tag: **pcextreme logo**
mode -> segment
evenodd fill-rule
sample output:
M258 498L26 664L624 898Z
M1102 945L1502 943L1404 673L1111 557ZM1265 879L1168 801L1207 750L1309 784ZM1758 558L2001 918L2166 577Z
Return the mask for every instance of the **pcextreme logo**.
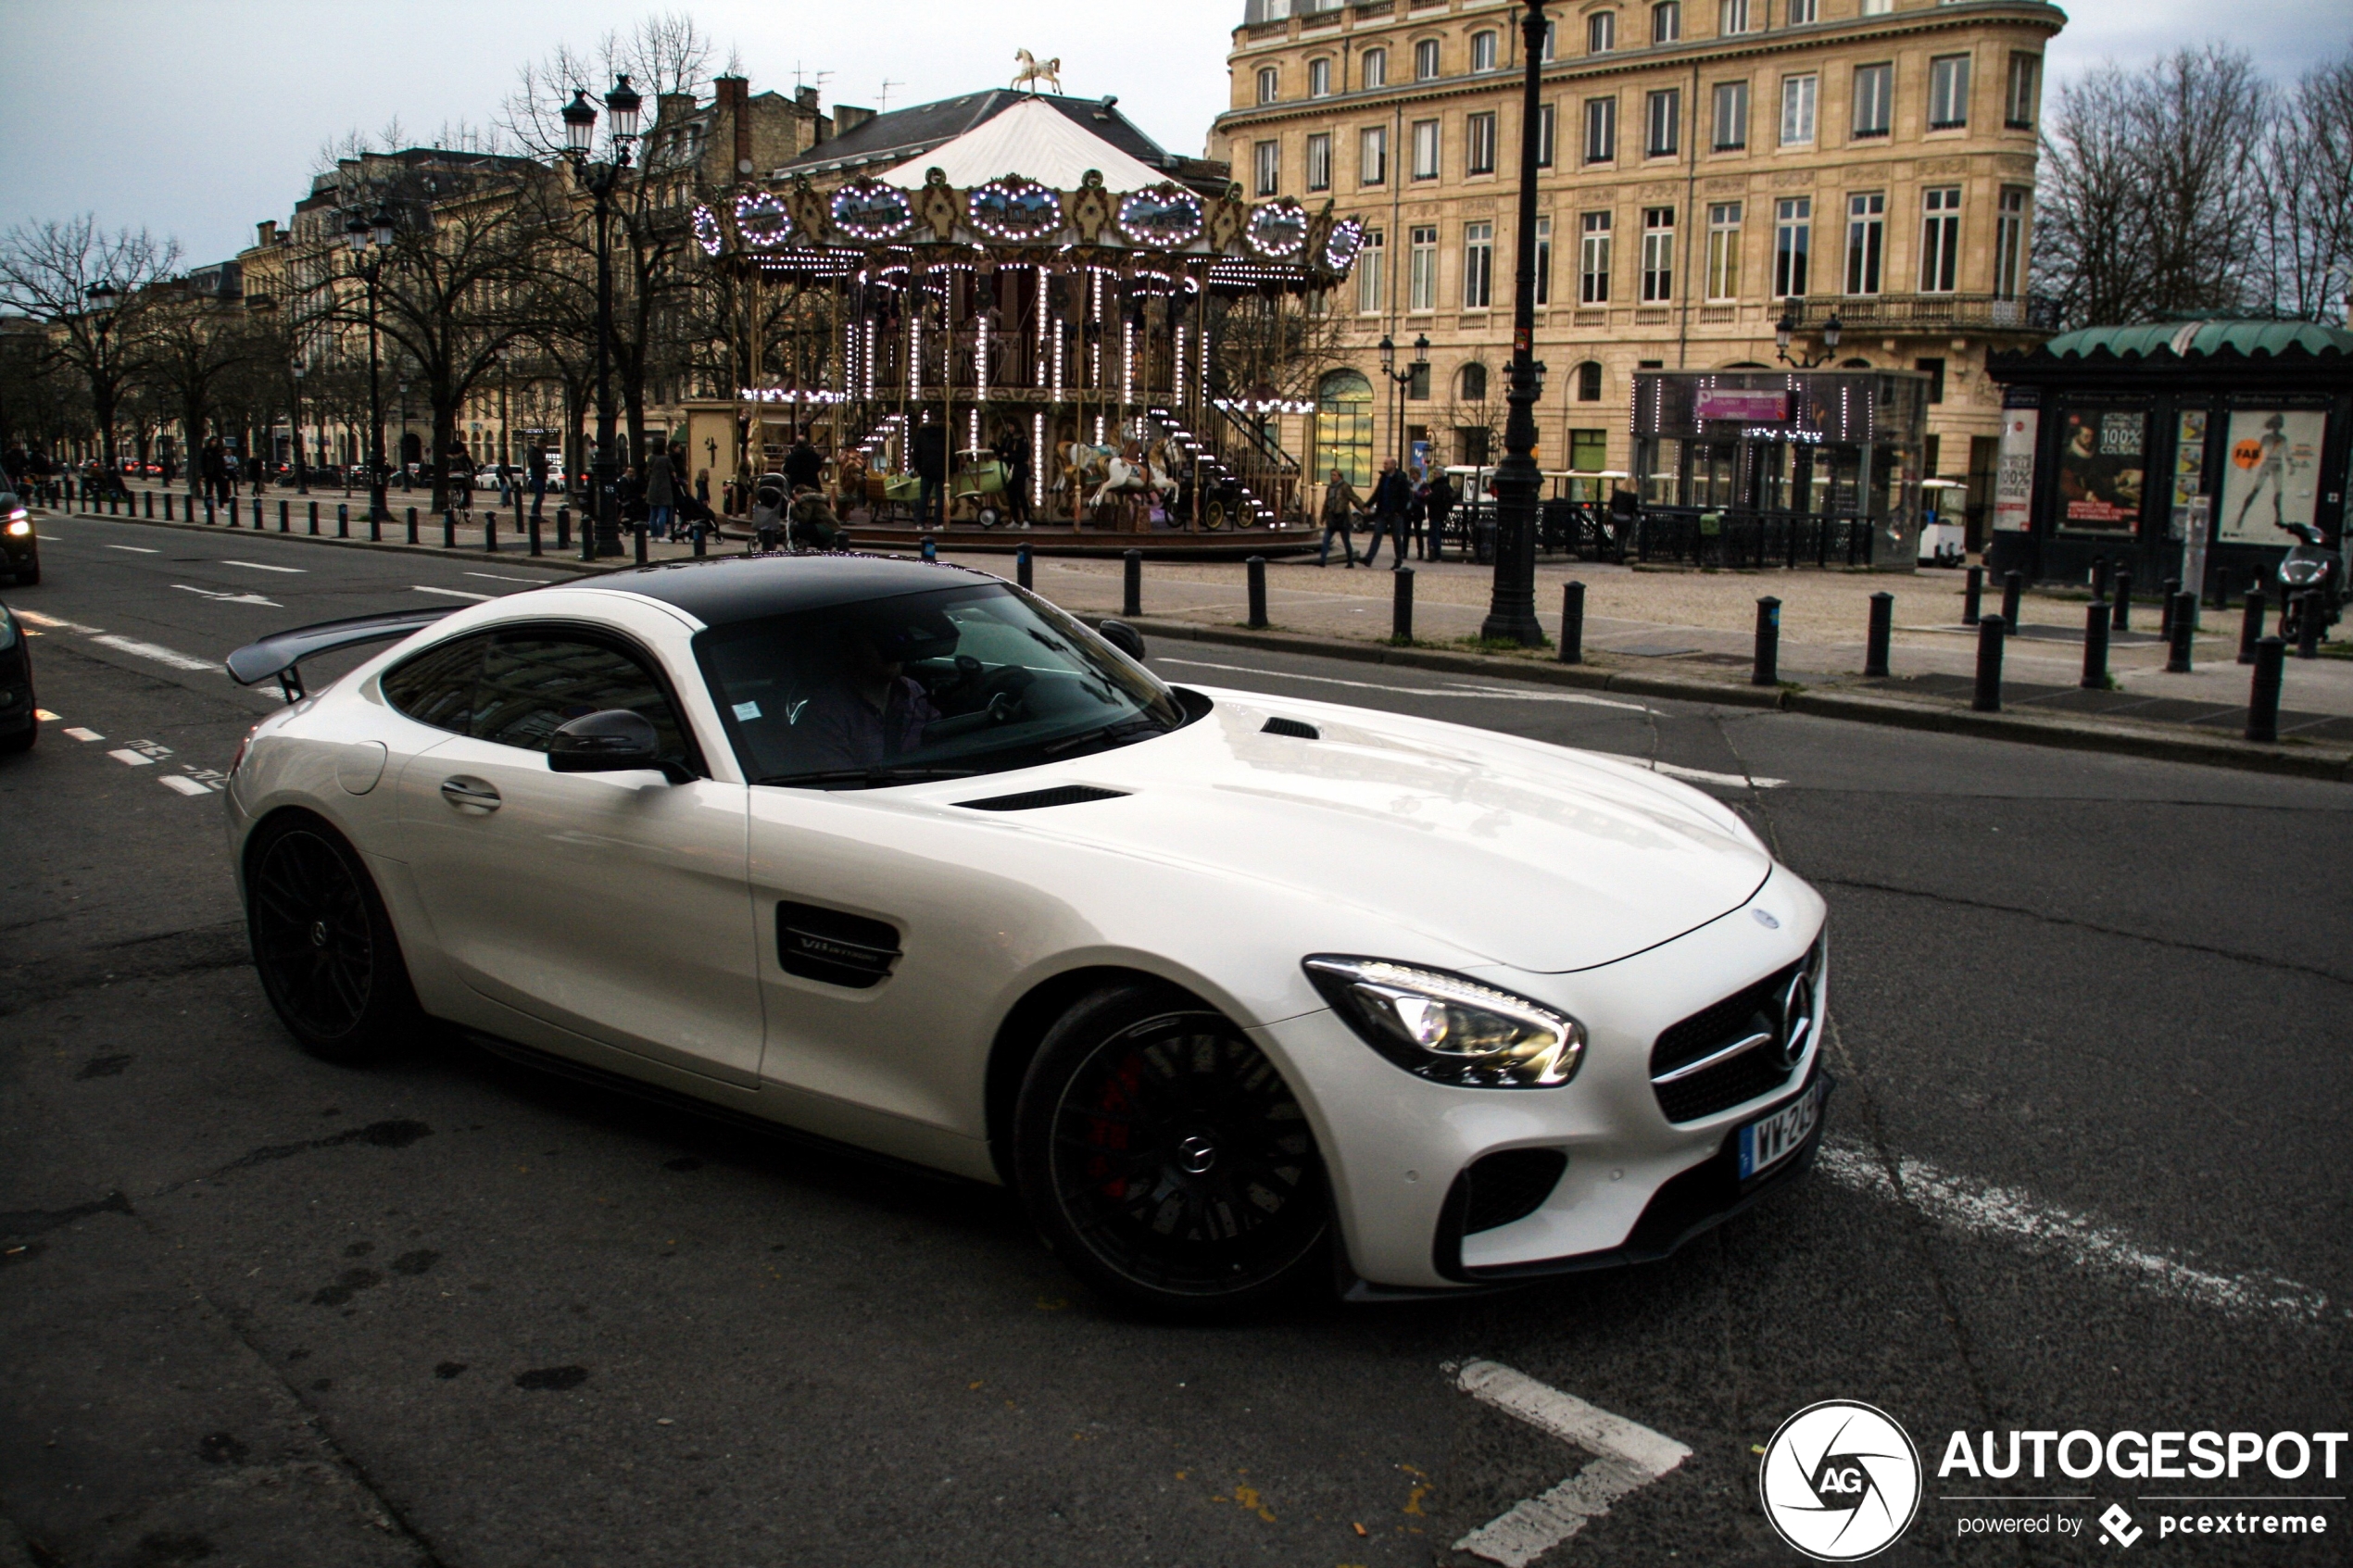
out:
M1870 1404L1829 1399L1806 1408L1784 1422L1767 1445L1760 1468L1760 1492L1767 1518L1787 1544L1808 1558L1826 1562L1854 1562L1879 1553L1901 1537L1918 1512L1922 1492L1922 1466L1919 1452L1901 1425Z

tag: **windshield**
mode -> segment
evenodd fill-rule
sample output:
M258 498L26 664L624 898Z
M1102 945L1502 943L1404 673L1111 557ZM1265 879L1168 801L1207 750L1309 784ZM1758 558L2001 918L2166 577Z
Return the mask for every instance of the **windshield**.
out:
M1183 709L1165 686L1053 607L999 583L873 600L714 628L695 639L706 678L747 776L757 783L849 789L1028 767L1163 734L1183 722Z

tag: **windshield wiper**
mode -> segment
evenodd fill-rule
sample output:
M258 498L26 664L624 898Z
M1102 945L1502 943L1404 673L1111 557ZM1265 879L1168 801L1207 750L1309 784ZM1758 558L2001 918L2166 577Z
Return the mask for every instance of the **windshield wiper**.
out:
M1054 756L1086 744L1117 742L1149 732L1155 734L1166 733L1158 721L1145 714L1121 721L1038 747L1042 755Z
M754 781L761 785L822 788L870 788L932 780L972 777L979 770L969 768L877 765L866 767L820 771L766 777Z

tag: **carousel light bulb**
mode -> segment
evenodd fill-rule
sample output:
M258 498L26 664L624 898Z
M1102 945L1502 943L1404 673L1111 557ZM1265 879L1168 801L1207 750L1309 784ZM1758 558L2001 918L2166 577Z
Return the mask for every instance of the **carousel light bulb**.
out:
M979 319L975 361L976 401L987 401L989 390L989 365L990 322L985 314Z
M1032 493L1031 503L1033 507L1042 507L1044 503L1043 475L1046 441L1044 411L1033 411L1031 481Z

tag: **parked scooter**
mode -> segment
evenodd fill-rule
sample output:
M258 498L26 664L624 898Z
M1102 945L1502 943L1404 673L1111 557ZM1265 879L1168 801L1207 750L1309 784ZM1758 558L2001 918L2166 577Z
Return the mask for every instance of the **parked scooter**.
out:
M2294 643L2302 637L2304 607L2317 605L2321 634L2324 639L2340 618L2346 595L2345 561L2340 552L2329 549L2320 530L2309 524L2284 525L2300 540L2281 561L2276 575L2284 600L2279 633L2284 641Z

